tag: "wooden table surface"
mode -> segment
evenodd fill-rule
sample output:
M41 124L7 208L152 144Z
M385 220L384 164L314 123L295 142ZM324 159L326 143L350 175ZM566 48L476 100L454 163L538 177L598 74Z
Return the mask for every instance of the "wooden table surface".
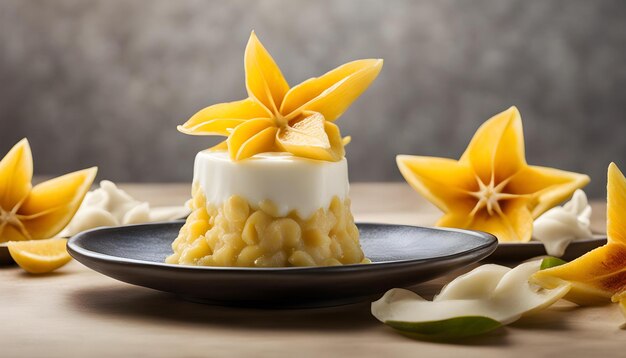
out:
M256 357L323 357L332 356L353 357L438 356L465 357L614 357L626 355L626 333L622 327L624 319L615 305L590 308L574 308L568 305L560 305L485 336L451 344L414 341L397 334L371 317L369 302L333 308L298 310L260 310L218 307L187 302L172 295L122 283L92 271L74 261L58 271L44 276L28 275L16 267L0 267L0 357ZM356 184L352 186L353 209L356 220L427 225L432 225L438 216L437 210L421 199L404 184ZM121 186L133 195L154 205L175 205L183 202L189 197L189 186L180 184L129 185ZM431 296L457 273L415 287L416 292ZM594 228L601 231L604 226L604 203L594 203Z

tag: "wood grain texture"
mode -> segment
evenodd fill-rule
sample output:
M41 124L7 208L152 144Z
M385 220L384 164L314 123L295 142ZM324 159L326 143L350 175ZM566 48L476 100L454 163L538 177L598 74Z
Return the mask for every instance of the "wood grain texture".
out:
M216 307L187 302L172 295L122 283L96 273L74 261L57 272L43 276L31 276L14 267L0 267L0 357L304 357L338 356L345 357L447 356L452 357L537 357L618 356L624 352L626 332L620 327L625 321L615 305L583 309L561 304L535 316L526 318L493 334L452 344L413 341L395 333L371 317L368 302L333 308L301 310L262 310ZM438 212L403 184L356 184L352 186L353 209L357 220L431 225L438 216ZM185 201L189 195L189 185L122 185L134 196L158 205L172 205ZM414 287L416 291L427 296L436 293L443 284L459 273ZM603 204L595 203L594 227L601 226L604 219Z

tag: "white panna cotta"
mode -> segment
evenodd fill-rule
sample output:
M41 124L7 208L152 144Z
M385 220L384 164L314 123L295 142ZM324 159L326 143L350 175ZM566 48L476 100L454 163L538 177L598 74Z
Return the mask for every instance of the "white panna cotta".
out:
M203 191L207 202L219 206L234 195L244 198L253 206L258 206L262 201L269 200L275 205L279 215L284 216L293 211L303 218L307 218L321 208L328 208L334 196L344 201L348 196L349 188L347 162L345 158L337 162L318 161L294 156L287 153L262 153L242 161L232 161L226 151L212 151L206 150L198 153L195 159L193 180Z
M336 162L312 160L285 153L261 153L245 160L233 161L226 151L205 151L198 152L195 160L194 175L190 205L191 212L172 245L173 253L165 260L169 263L189 265L257 267L314 266L341 265L370 262L365 258L359 242L359 233L350 210L349 188L346 158Z

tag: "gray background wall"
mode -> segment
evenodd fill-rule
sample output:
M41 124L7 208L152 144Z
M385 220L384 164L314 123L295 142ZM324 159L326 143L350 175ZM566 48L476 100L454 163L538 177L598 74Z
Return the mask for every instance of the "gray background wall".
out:
M606 166L612 160L626 169L626 2L597 0L430 0L404 1L364 0L310 1L298 0L228 1L66 0L50 1L0 0L0 153L4 153L22 137L28 137L34 150L36 174L52 175L92 165L100 166L100 177L123 181L190 181L194 153L217 142L215 138L186 136L175 132L175 126L206 105L245 97L242 56L250 30L254 28L292 85L347 61L367 57L384 57L385 66L376 84L339 120L343 133L355 138L348 148L352 181L401 180L393 161L396 153L459 157L480 122L515 103L523 115L529 162L589 173L594 179L589 190L595 196L604 196Z

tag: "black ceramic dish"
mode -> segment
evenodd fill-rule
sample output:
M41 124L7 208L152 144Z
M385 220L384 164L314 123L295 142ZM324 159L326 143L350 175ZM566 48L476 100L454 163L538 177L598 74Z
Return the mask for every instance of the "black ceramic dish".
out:
M547 255L543 243L536 241L531 241L524 243L500 243L494 253L489 256L488 261L495 262L521 262L535 257ZM567 261L571 261L596 248L606 244L607 240L606 236L594 236L593 238L574 241L569 244L564 254L561 258Z
M268 268L198 267L166 264L163 259L171 253L171 244L184 222L172 222L97 229L79 234L68 241L68 249L71 255L85 265L103 274L128 283L173 293L191 300L214 304L266 307L316 307L337 305L361 301L383 293L390 288L406 287L423 282L482 259L494 251L497 245L495 237L486 233L452 229L442 229L380 224L358 224L362 247L366 255L374 263L330 267Z

